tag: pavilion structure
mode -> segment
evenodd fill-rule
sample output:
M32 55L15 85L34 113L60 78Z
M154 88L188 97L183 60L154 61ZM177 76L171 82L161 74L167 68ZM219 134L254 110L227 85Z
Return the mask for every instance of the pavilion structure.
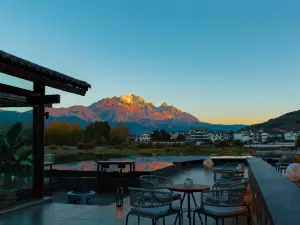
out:
M33 86L32 91L9 85L0 83L0 108L11 107L33 107L33 143L32 147L33 165L33 182L32 197L37 198L44 198L44 147L45 137L44 133L45 127L45 117L49 115L45 111L45 107L51 107L53 104L60 103L60 95L46 95L45 91L46 87L50 87L56 89L84 96L91 86L90 84L36 64L21 58L15 56L0 50L0 76L11 76L23 79L32 82Z

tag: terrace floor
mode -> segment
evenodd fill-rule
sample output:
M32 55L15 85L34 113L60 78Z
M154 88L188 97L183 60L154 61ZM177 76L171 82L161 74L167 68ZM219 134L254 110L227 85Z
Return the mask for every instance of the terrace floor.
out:
M116 208L114 203L108 206L92 205L77 205L57 203L49 203L31 207L5 216L0 217L0 225L35 225L33 224L42 225L121 225L125 224L126 214L130 210L129 203L129 198L124 198L124 208ZM213 176L212 171L208 171L201 168L196 168L188 171L183 171L177 174L172 178L175 183L184 183L184 180L188 177L193 179L194 183L210 185L210 187L213 183ZM225 220L225 225L236 225L236 221L235 218ZM129 218L129 225L137 225L137 218L133 216ZM166 225L174 224L175 217L170 217L166 219ZM151 219L142 219L140 224L145 225L151 224ZM243 225L247 224L245 218L240 217L238 225ZM185 212L183 224L188 225L188 219ZM196 201L200 205L200 194L195 194ZM208 225L214 225L215 221L209 218L208 221ZM200 224L199 218L196 219L196 224ZM162 221L158 221L157 224L163 224ZM178 200L175 204L179 204Z

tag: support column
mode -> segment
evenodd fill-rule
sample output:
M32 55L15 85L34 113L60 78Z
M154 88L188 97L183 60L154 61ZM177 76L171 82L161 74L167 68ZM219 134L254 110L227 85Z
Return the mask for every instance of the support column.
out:
M36 106L35 106L33 110L33 154L34 176L34 197L40 198L44 197L44 148L45 138L44 125L45 119L44 121L45 113L45 106L44 104L40 104ZM45 95L45 86L43 85L38 84L34 83L33 91L38 94Z

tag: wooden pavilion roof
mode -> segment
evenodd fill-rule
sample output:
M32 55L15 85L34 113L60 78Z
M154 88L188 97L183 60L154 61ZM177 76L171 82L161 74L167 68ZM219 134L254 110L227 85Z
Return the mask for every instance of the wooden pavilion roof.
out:
M32 91L0 83L0 107L17 107L32 106L40 104L48 105L54 103L60 103L60 95L45 95L45 87L50 87L64 91L84 96L88 90L92 86L84 81L79 80L66 75L44 67L36 64L29 61L10 54L0 50L0 72L8 75L16 77L33 82L34 90Z
M31 62L0 50L0 73L2 73L23 79L36 83L57 89L68 92L81 95L85 95L86 91L92 86L84 81L79 80L58 72L44 67Z

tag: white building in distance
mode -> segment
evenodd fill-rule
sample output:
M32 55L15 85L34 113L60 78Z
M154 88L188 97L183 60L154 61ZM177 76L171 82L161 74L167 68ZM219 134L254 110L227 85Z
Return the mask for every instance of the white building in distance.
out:
M298 136L298 133L294 132L285 132L284 135L284 140L289 141L296 141Z
M151 134L149 133L143 133L145 134L136 135L135 140L135 142L149 142L151 139Z
M239 133L235 133L233 134L233 138L234 140L238 140L244 142L249 142L247 141L252 140L251 135L247 133L241 132Z

